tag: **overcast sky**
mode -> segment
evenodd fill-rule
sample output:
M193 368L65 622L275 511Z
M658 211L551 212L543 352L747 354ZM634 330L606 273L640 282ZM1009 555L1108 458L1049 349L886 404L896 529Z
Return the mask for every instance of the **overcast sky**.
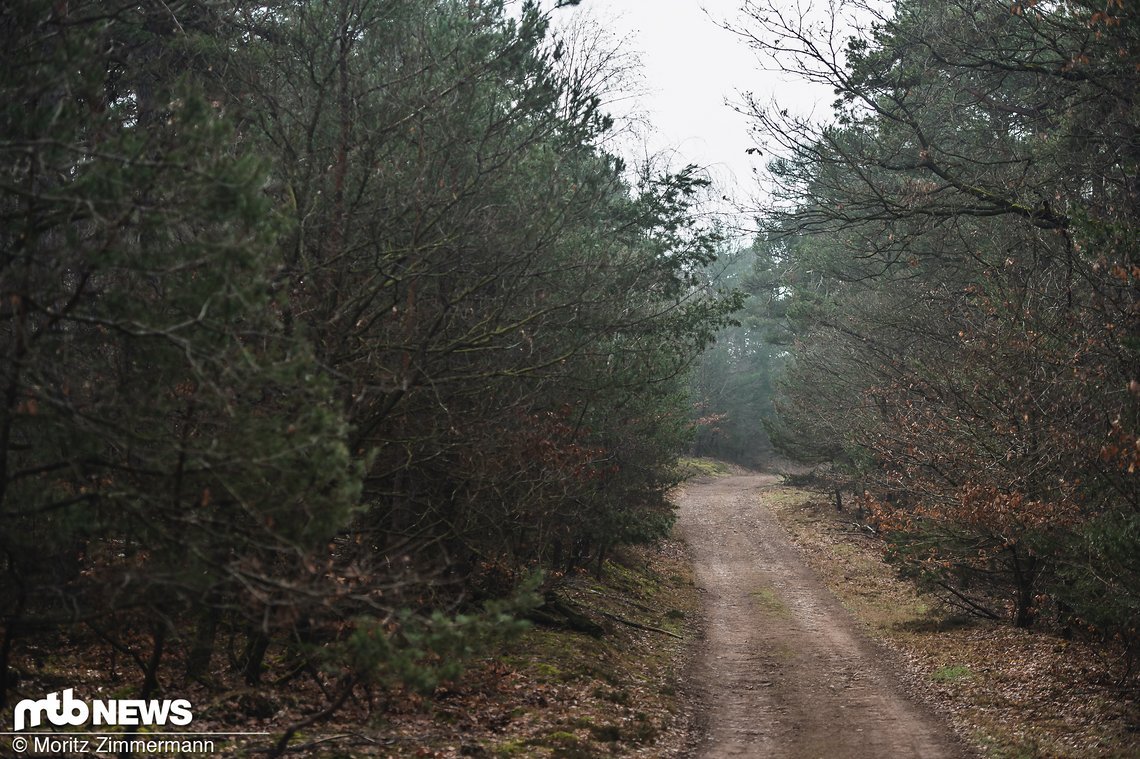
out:
M729 104L740 100L740 92L751 91L762 101L774 97L783 107L809 113L827 93L787 79L773 72L766 72L741 36L722 28L724 22L742 23L741 0L584 0L578 6L559 9L554 15L556 26L583 20L602 24L616 38L624 41L624 49L640 56L643 92L636 99L613 103L612 109L620 112L632 108L647 115L651 128L640 135L650 154L675 150L671 165L678 167L690 162L707 167L725 193L743 201L757 193L753 170L763 168L764 158L745 153L754 144L749 137L749 121Z

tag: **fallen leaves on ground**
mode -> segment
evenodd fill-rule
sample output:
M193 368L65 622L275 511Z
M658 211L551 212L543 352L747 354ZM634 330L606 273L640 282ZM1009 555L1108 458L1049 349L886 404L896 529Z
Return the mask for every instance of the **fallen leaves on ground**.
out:
M664 757L684 755L690 735L690 719L680 691L688 648L695 634L700 602L681 544L667 541L658 547L623 551L614 561L607 562L600 576L581 572L568 578L559 593L607 630L602 638L537 625L497 653L471 665L462 677L426 697L399 690L357 687L343 707L329 719L297 732L286 756L323 757L548 757L564 759L601 756ZM218 738L213 756L258 756L275 744L286 727L321 709L335 686L315 670L275 682L286 669L275 648L270 650L264 684L250 688L219 659L207 683L179 684L182 661L171 653L160 672L161 698L187 698L193 705L193 732L260 732L267 735ZM93 635L82 639L44 641L28 646L20 662L27 665L19 693L30 696L72 686L84 698L134 698L140 675L133 665ZM120 646L145 652L150 644L148 629L143 623ZM671 632L681 637L634 627L618 620Z
M1006 624L955 615L943 607L937 598L919 593L910 582L897 577L892 567L882 562L880 542L854 522L850 513L837 513L826 496L782 486L766 494L779 519L821 577L875 638L897 652L905 664L908 687L947 717L959 733L987 757L1037 759L1119 759L1140 756L1140 711L1135 680L1123 679L1126 669L1112 653L1047 630L1021 630Z

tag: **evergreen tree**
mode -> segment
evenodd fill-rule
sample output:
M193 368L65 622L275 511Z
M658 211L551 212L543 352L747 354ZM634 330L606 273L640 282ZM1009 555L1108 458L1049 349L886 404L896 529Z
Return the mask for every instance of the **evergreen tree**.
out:
M837 91L835 121L821 130L757 107L756 118L783 151L772 167L785 203L769 216L773 232L798 237L788 281L804 339L783 394L787 420L808 435L830 437L854 455L897 559L958 603L980 613L998 613L991 594L1003 596L1019 625L1030 625L1047 597L1082 616L1106 617L1099 602L1072 590L1097 575L1123 602L1113 605L1111 628L1131 637L1138 607L1117 547L1100 553L1086 548L1107 530L1126 543L1138 500L1134 462L1138 396L1134 391L1137 325L1134 229L1137 204L1134 81L1136 25L1132 9L1083 3L935 3L901 1L875 22L868 39L852 40L843 52L814 43L809 26L767 7L771 36L758 44L798 52L796 67Z

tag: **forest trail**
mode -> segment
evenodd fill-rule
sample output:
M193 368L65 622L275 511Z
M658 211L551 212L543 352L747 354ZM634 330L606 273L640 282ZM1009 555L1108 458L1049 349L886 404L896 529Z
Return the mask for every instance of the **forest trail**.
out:
M748 757L813 759L907 758L938 759L967 755L947 729L922 707L906 696L890 663L892 659L860 632L855 621L828 589L818 581L764 502L764 490L779 480L773 475L749 474L687 484L680 500L680 526L694 561L697 581L702 593L706 628L692 675L701 713L698 724L702 734L697 757Z

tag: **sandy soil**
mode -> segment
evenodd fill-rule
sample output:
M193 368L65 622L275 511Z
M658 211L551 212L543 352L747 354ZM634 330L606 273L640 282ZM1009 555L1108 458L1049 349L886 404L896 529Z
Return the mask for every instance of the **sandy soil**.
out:
M706 617L705 636L693 667L694 696L699 703L697 756L838 759L950 758L970 755L942 724L905 694L898 680L894 658L860 633L855 621L827 588L818 581L765 504L763 490L778 479L767 475L736 475L687 485L680 499L680 528L691 550Z

